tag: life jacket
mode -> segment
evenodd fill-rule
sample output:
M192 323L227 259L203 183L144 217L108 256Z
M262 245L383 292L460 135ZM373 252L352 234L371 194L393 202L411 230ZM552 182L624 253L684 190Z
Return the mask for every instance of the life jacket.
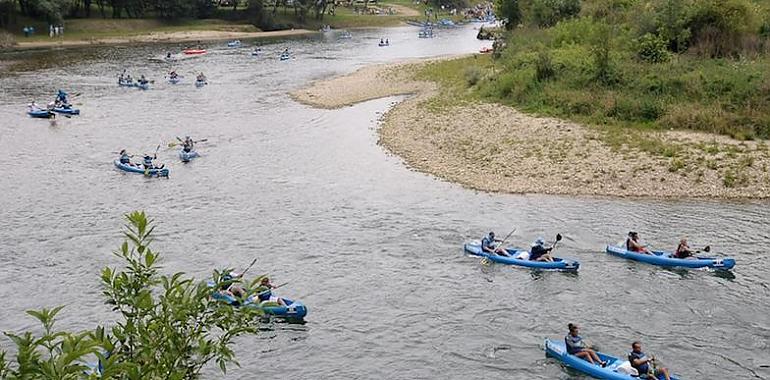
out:
M495 249L494 242L494 238L488 235L486 235L482 240L481 242L482 252L486 252L483 248L488 248L493 250Z
M638 371L640 375L645 375L649 373L649 362L639 365L635 365L634 362L635 360L642 359L646 358L646 355L642 352L638 353L631 351L628 356L628 359L632 367Z
M569 354L573 354L577 353L581 351L586 347L580 336L573 336L570 334L565 335L565 346Z
M129 164L130 162L130 157L126 154L124 154L120 156L120 163L125 164Z
M146 168L151 169L153 168L153 159L150 157L145 157L143 163Z

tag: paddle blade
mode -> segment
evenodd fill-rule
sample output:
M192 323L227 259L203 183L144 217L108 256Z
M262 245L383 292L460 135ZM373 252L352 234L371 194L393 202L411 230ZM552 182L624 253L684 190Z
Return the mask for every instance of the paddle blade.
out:
M710 246L707 246L703 248L703 251L706 252L710 252L711 250Z
M562 240L562 236L559 232L558 234L557 232L556 239L557 242Z

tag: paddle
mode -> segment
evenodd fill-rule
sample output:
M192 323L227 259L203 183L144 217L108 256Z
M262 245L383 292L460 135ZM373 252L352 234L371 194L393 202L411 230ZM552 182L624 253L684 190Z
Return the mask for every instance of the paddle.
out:
M275 289L277 289L284 286L288 284L290 282L286 282L284 283L273 287L269 289L267 289L258 293L258 295L261 295L266 294L270 292Z
M553 250L555 250L557 243L561 241L562 239L562 235L559 233L557 233L555 242L554 243L551 248L553 252Z
M173 142L173 141L168 144L168 148L172 148L180 144L180 143L183 144L183 140L178 137L176 137L180 142L181 143ZM200 139L202 140L192 141L195 143L205 142L209 140L207 139Z
M257 258L254 258L254 259L251 263L239 276L239 277L243 277L247 271L251 269L256 262L257 260Z

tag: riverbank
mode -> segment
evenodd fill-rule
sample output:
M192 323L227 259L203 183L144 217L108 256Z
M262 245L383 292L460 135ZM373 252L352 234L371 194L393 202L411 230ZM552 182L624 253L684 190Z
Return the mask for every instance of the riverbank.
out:
M509 106L486 102L466 95L467 88L455 84L465 80L468 59L480 60L473 63L484 65L483 57L417 63L413 62L363 68L351 74L318 82L291 94L296 101L316 107L334 109L381 97L409 94L413 95L384 114L379 132L381 144L402 158L410 167L474 189L491 192L679 198L770 198L770 151L763 141L741 141L720 135L685 131L633 130L606 129L558 119L524 114ZM639 144L654 145L660 153L649 153L656 150Z
M157 32L119 37L86 38L78 39L55 39L24 42L19 42L12 48L17 50L32 49L59 48L76 47L96 45L116 45L146 43L176 43L206 41L213 41L237 39L272 38L305 35L318 33L313 31L301 29L286 30L265 32L260 31L248 32L243 32L208 30L179 31L169 32Z

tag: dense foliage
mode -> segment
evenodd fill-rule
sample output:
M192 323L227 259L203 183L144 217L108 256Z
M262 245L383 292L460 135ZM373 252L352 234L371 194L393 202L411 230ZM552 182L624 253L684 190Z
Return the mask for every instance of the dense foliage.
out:
M26 312L42 324L42 332L4 333L15 345L16 358L8 362L6 352L0 350L0 379L70 379L87 378L95 373L88 362L100 364L101 379L195 379L205 365L213 361L225 372L227 364L236 363L231 346L236 335L256 333L257 310L249 308L234 308L211 299L211 289L207 284L177 273L169 276L160 274L158 263L160 255L150 248L154 227L143 212L135 212L127 216L126 240L115 254L123 261L123 269L105 268L101 275L105 302L119 315L112 327L98 327L90 331L70 332L55 329L54 320L63 307ZM218 285L227 284L222 272L214 272Z
M609 0L605 1L519 0L498 0L498 11L505 14L513 3L520 14L520 26L509 33L496 61L497 68L474 86L481 96L535 112L572 118L597 124L693 129L726 134L739 138L770 138L770 39L770 5L746 0Z

